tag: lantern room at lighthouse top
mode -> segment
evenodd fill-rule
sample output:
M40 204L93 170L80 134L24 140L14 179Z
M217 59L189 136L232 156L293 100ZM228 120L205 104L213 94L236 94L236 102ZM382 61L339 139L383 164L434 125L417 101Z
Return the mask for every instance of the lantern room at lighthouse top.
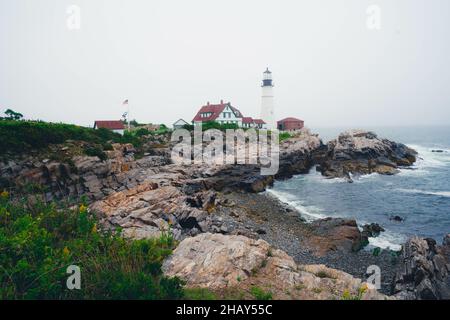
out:
M267 68L265 72L263 74L263 87L269 86L273 86L272 72Z

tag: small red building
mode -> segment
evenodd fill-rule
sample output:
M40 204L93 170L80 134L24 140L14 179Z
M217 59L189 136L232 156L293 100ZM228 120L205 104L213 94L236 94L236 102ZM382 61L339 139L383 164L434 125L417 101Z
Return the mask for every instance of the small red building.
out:
M301 130L304 126L304 121L296 118L290 117L277 121L277 123L278 130L283 131L296 131Z

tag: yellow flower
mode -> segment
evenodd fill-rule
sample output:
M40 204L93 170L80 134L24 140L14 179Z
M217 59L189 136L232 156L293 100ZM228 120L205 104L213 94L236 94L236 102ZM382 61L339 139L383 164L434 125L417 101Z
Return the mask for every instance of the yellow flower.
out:
M363 294L364 293L368 290L369 290L369 285L368 283L364 283L361 287L360 290Z
M87 211L87 207L85 205L81 204L79 208L80 212L84 212L83 213Z
M9 191L8 193L5 189L4 191L0 193L0 195L1 197L6 199L7 198L9 197Z
M94 224L92 228L91 232L95 234L96 232L97 234L97 224Z
M64 247L63 251L63 255L66 259L69 255L70 253L70 250L66 247Z

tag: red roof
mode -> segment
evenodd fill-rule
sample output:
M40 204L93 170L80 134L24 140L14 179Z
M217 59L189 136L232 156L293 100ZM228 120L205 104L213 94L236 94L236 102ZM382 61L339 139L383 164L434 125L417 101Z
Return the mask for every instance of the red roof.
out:
M253 123L253 118L251 117L243 117L242 120L243 123Z
M94 128L103 128L111 130L123 130L124 128L124 124L119 120L109 120L105 121L95 121L94 126Z
M195 122L202 122L213 121L217 119L220 115L220 113L224 110L226 106L229 106L233 111L238 118L242 117L242 115L239 110L238 110L230 105L230 103L225 104L222 100L221 103L216 105L213 105L209 104L201 107L201 108L196 115L192 121ZM208 117L202 117L200 116L204 113L210 113L212 114Z
M266 122L261 119L255 119L253 120L255 124L266 124Z
M292 121L299 122L304 122L304 121L293 117L290 117L277 121L277 123Z

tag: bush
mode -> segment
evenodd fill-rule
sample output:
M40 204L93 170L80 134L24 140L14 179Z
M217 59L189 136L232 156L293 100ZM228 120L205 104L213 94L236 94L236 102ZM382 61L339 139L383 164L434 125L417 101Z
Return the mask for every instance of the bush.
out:
M162 275L161 266L162 260L170 254L175 245L173 238L166 234L156 239L134 241L123 239L119 233L106 233L99 231L94 217L83 204L75 209L60 207L56 203L48 204L38 202L31 206L24 201L19 202L10 200L6 191L0 194L0 299L178 299L183 297L182 282L176 278L167 278ZM67 277L66 270L69 265L78 265L81 270L81 290L70 290L66 288Z
M257 300L272 300L272 294L271 292L267 292L260 288L261 287L253 286L251 289L251 293L255 298Z
M281 132L279 135L279 140L280 142L284 140L286 140L292 137L292 135L287 132Z
M63 143L68 140L84 141L95 144L103 144L110 141L115 142L121 142L127 139L118 134L106 129L101 129L95 130L91 128L82 127L74 125L58 123L49 123L38 121L22 121L0 120L0 150L4 152L19 153L33 149L39 150L44 148L51 144L56 144Z
M227 129L239 129L239 126L236 124L222 124L218 122L214 121L210 121L202 123L202 131L205 131L211 129L217 129L223 131L224 131ZM193 131L194 129L194 125L184 125L183 128L189 130L189 131Z
M184 295L185 299L190 300L217 300L217 296L211 291L209 289L203 288L191 288L189 289L185 289L184 291Z
M149 130L145 128L139 128L141 129L137 129L134 133L135 136L139 137L147 135L150 135L151 134Z
M89 147L85 147L84 152L86 155L91 156L97 156L100 160L104 161L107 159L107 155L106 154L103 150L96 146L87 146Z

